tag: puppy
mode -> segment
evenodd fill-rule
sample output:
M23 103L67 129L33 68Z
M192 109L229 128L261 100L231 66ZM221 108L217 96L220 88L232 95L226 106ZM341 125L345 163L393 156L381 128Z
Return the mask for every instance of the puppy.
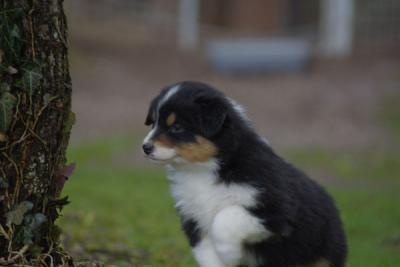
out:
M200 267L344 267L347 251L346 240L339 215L332 199L322 187L276 154L265 140L255 133L241 107L235 102L205 83L186 81L165 88L152 100L145 123L153 127L144 140L143 150L147 158L166 165L176 209L180 215L184 231L193 250L194 257Z

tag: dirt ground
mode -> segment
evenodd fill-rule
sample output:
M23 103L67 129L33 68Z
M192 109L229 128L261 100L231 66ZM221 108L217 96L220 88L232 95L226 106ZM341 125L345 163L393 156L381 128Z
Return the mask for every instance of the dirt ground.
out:
M380 145L386 142L386 134L378 115L382 106L382 100L400 92L400 58L383 58L375 57L342 61L314 61L305 72L288 74L229 75L216 73L210 68L201 55L201 50L194 53L180 53L171 42L165 41L164 37L142 40L131 38L122 39L114 31L114 35L97 34L87 35L72 29L71 48L71 72L73 83L73 109L77 115L77 122L73 130L72 142L127 132L142 135L147 130L143 124L149 102L163 86L182 80L200 80L211 84L222 90L243 105L258 131L276 147L284 148L288 147L319 146L335 147Z

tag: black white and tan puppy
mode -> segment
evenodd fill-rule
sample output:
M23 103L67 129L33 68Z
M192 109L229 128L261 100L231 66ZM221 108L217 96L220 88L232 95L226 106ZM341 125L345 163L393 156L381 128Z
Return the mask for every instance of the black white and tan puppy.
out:
M145 124L153 127L143 142L143 150L148 159L166 164L173 196L186 234L193 249L193 254L200 267L345 267L347 247L340 217L332 199L322 187L276 154L265 140L256 134L240 106L234 101L210 86L203 83L186 81L166 87L151 103Z

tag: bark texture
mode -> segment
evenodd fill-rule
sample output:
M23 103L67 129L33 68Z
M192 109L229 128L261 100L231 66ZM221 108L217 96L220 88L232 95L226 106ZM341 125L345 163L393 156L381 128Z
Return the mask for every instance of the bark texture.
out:
M50 266L51 261L55 266L67 266L71 264L68 255L59 248L59 230L54 223L62 207L67 203L66 199L60 199L60 194L66 178L71 173L71 167L66 166L66 158L65 153L74 117L71 111L71 84L68 67L67 50L67 29L62 0L0 0L0 207L0 265L24 264L38 266Z

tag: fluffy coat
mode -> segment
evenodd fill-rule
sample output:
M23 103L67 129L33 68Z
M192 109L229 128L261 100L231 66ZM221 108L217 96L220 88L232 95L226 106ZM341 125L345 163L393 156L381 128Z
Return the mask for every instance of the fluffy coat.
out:
M344 267L347 253L346 240L339 214L331 197L323 188L305 174L277 155L266 141L255 132L240 106L209 85L197 82L182 82L165 88L151 103L145 123L154 127L145 139L144 146L146 154L150 159L166 164L172 192L178 212L182 220L183 229L193 249L194 256L200 267Z

